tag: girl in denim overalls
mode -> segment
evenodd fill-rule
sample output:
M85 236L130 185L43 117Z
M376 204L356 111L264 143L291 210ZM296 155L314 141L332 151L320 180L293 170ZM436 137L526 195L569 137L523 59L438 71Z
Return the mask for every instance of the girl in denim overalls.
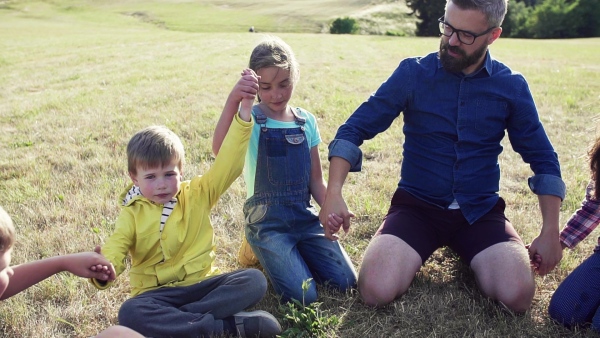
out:
M298 66L291 48L279 38L270 37L255 47L250 58L249 67L260 77L258 86L247 78L245 71L228 98L213 137L213 151L217 153L226 131L243 98L257 96L259 101L252 111L255 123L246 157L244 176L247 188L247 198L244 208L246 239L284 303L294 298L307 305L317 300L316 283L323 283L343 291L356 285L356 272L346 253L337 241L330 241L324 237L324 230L319 221L317 212L311 204L311 195L320 206L324 198L326 190L319 159L318 145L321 141L315 117L304 109L287 106L298 78ZM309 289L304 293L302 283L310 278Z

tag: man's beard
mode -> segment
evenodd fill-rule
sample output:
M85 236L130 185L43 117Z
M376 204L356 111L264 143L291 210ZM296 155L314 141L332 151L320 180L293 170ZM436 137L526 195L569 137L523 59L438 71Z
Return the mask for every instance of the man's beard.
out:
M442 39L440 39L440 48L438 54L443 67L446 71L456 73L460 72L469 67L479 62L482 57L487 51L488 44L483 45L471 54L467 55L465 51L456 46L450 46L449 43L444 43ZM456 58L448 54L448 50L450 50L454 53L458 54L462 57Z

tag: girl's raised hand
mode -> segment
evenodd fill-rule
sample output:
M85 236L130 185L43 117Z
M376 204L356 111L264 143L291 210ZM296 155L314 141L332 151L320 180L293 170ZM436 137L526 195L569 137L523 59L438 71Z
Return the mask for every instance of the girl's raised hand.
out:
M253 70L249 69L245 69L242 73L242 77L234 89L235 92L237 87L241 92L241 101L239 113L241 118L245 121L250 121L251 117L251 112L255 99L258 89L258 80L259 78ZM256 87L255 91L251 90Z
M258 77L253 70L249 69L244 69L241 73L241 77L238 82L233 89L231 93L234 97L233 97L238 103L245 99L249 99L254 100L258 92L259 86L258 81Z

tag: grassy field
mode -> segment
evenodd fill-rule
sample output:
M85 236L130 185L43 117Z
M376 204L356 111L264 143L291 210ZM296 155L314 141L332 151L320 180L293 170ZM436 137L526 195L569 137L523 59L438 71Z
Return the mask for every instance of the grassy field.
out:
M291 103L305 108L317 115L324 144L320 146L323 163L327 168L326 147L349 114L390 75L402 58L433 52L438 46L438 38L426 38L315 34L304 27L318 27L334 17L368 12L363 2L322 1L322 10L314 11L317 1L289 2L271 0L263 6L246 5L244 1L203 1L201 5L183 1L25 1L14 2L0 1L0 203L14 219L18 235L12 264L55 255L90 250L110 236L118 210L117 197L127 183L125 146L132 133L147 125L164 124L181 136L187 151L186 179L203 172L212 164L211 136L225 99L261 35L247 33L247 26L276 21L284 17L275 10L306 14L289 18L300 28L275 30L293 47L301 65L301 78ZM339 322L326 328L326 337L597 337L587 330L568 331L552 323L546 315L548 302L558 283L592 251L597 235L593 234L572 251L567 251L559 267L546 277L536 277L538 287L532 309L520 317L504 313L479 293L470 270L446 250L440 250L424 265L407 294L383 309L374 310L362 305L357 293L321 292L323 317L338 318ZM588 176L585 154L591 141L600 135L600 68L596 60L600 54L600 39L552 40L499 39L491 48L493 56L526 75L547 131L559 155L568 192L561 211L561 223L565 222L581 201ZM117 322L117 310L129 294L128 276L124 273L110 291L98 291L85 281L68 274L59 274L0 305L0 337L88 337ZM366 159L362 172L350 174L344 193L349 205L357 215L351 232L342 242L357 269L369 240L385 214L397 183L402 149L401 121L397 121L389 130L362 146ZM532 173L506 141L500 160L502 168L501 194L508 202L507 214L526 243L539 234L541 220L536 197L527 189L526 179ZM240 178L222 198L211 218L219 236L217 262L224 272L239 268L235 258L243 228L242 207L246 189ZM273 312L289 328L272 292L257 307ZM191 24L194 15L213 19L212 30ZM227 20L234 20L241 30L225 29ZM279 22L276 27L293 27Z

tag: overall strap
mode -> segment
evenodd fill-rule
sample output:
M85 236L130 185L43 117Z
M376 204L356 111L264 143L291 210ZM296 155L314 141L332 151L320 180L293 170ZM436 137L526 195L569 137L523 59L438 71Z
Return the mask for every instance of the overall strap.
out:
M303 132L305 128L304 126L306 122L306 118L300 116L301 110L298 106L295 110L293 109L291 109L295 119L296 124L300 126L300 127Z
M262 133L267 131L266 123L267 121L267 117L261 109L257 106L258 109L255 111L255 115L256 123L260 125ZM300 127L303 132L305 128L304 126L306 122L306 118L305 118L299 115L301 114L301 109L297 107L295 110L291 109L292 112L294 116L295 122L296 124L300 126Z
M255 106L257 107L255 115L256 123L260 125L262 133L267 131L266 123L267 121L267 117L260 108L259 106Z

